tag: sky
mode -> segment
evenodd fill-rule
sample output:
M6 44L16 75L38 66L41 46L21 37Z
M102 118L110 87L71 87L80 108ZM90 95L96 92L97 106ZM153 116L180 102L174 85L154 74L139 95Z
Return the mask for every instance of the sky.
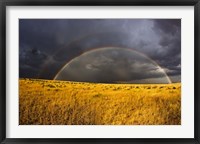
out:
M157 83L165 83L167 77L169 77L172 82L181 82L181 19L19 19L19 78L30 78L53 79L62 73L62 78L60 75L59 79L64 80L81 81L98 82L113 83L117 82L130 83L146 83L150 82Z

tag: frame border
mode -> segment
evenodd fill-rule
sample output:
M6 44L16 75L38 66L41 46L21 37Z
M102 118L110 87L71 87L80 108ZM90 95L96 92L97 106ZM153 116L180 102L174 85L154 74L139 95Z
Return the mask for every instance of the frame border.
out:
M49 143L54 144L60 143L75 144L86 143L91 144L89 143L102 144L111 144L115 143L122 144L157 144L155 143L164 144L200 144L200 102L199 93L200 95L199 85L200 79L199 75L200 69L199 62L200 64L200 52L199 48L200 44L200 11L200 0L108 0L104 1L98 0L0 0L0 71L0 117L0 142L3 144L21 144L30 143L47 144ZM194 96L194 138L49 138L51 139L45 138L6 138L6 6L64 6L62 5L69 6L194 6L194 30L195 34L194 35L194 42L195 48L194 50L195 54L194 69L195 73L194 90L195 95Z

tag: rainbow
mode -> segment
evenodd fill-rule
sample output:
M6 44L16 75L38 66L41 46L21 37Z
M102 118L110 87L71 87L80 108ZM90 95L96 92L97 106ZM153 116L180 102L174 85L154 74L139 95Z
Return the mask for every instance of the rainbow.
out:
M118 49L122 50L121 49L120 47L109 47L111 48L107 47L101 47L99 48L92 49L90 50L85 52L74 58L65 64L58 72L53 79L55 80L61 72L62 71L64 70L67 65L75 60L79 57L93 52L101 51L107 49ZM160 71L162 71L166 78L168 82L168 83L172 83L170 79L166 73L162 67L161 69L161 66L149 57L146 55L138 51L128 48L123 48L131 52L134 52L144 57L150 61L159 68Z

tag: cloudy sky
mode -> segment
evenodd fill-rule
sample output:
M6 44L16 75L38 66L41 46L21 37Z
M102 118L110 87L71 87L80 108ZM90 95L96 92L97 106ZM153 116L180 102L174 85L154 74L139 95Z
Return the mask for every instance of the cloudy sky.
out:
M146 83L147 81L160 83L160 80L165 81L164 77L168 76L172 82L181 82L181 19L61 19L19 19L19 78L32 78L53 79L56 77L60 79L66 80L83 81L112 83L117 81L126 82Z

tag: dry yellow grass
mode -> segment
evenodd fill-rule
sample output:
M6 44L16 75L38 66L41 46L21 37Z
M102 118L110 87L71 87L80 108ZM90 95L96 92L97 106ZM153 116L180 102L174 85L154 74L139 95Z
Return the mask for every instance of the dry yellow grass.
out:
M181 125L181 83L173 84L98 84L86 83L70 82L29 79L20 79L19 84L19 124L22 125Z

